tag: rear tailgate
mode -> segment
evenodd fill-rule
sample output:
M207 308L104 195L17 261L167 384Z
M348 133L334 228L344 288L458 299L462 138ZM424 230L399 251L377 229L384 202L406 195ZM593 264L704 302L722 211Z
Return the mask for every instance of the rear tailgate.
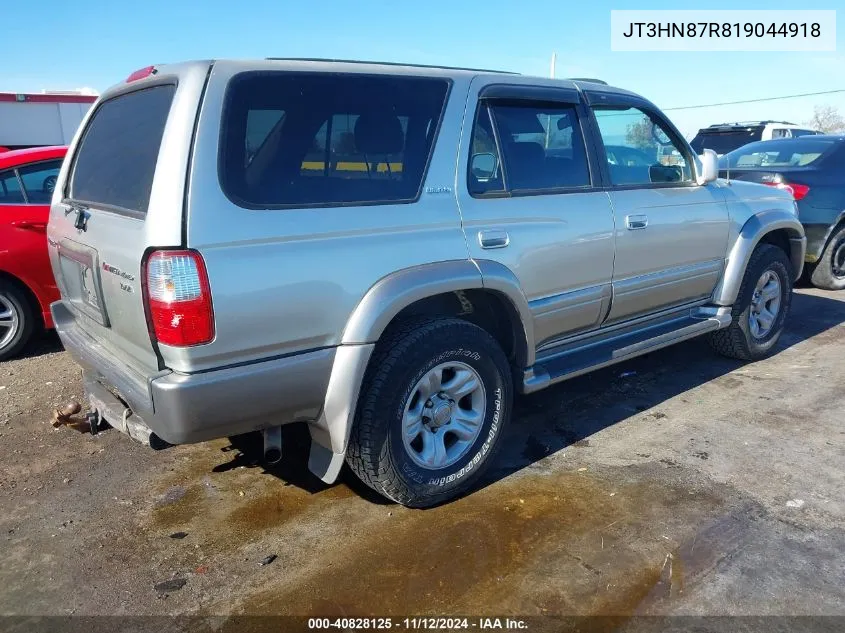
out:
M195 121L210 65L209 61L160 67L150 76L118 86L105 93L85 119L71 146L56 185L48 228L51 262L65 307L75 317L75 326L91 338L96 346L144 377L159 371L158 357L149 333L142 292L142 263L147 252L158 247L177 247L183 244L183 216L186 176Z

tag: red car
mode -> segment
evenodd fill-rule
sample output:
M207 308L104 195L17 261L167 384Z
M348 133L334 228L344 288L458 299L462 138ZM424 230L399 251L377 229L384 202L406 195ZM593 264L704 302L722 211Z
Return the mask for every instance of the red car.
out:
M50 204L58 173L67 147L43 147L0 153L0 361L17 354L38 330L53 327L49 304L59 299L59 293L51 269L47 251L46 232Z

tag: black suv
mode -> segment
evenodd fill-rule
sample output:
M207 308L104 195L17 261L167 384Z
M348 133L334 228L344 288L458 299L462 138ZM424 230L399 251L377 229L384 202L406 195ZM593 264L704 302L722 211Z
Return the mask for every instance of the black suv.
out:
M775 121L751 121L745 122L715 124L699 130L691 142L691 147L697 154L701 154L704 149L710 149L721 155L726 154L752 142L785 138L791 138L818 134L818 132L787 122Z

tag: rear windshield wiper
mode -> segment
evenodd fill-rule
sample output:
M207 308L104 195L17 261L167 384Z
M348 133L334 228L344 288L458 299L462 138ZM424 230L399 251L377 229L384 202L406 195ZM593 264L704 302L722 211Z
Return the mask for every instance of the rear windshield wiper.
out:
M76 217L74 223L75 228L80 231L85 231L87 228L87 220L90 215L89 211L90 207L86 205L70 200L65 200L64 203L68 207L65 211L66 218L71 212L76 212Z

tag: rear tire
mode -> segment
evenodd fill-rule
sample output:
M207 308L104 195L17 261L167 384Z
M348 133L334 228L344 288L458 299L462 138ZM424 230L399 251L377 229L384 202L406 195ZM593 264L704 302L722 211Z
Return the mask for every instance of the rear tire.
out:
M811 283L818 288L828 290L845 290L845 226L841 226L834 232L825 248L810 277Z
M759 360L770 354L782 333L791 302L793 285L793 272L790 260L784 251L770 244L760 244L754 250L747 266L732 313L732 321L729 327L713 333L709 337L711 345L716 351L725 356L743 360Z
M494 338L480 327L460 319L417 319L402 323L388 331L377 346L364 380L347 453L347 462L353 472L367 485L389 499L409 507L429 507L460 496L475 483L494 457L511 410L512 394L511 373L507 358Z
M16 355L26 346L35 330L35 313L27 297L14 285L0 281L0 362Z

